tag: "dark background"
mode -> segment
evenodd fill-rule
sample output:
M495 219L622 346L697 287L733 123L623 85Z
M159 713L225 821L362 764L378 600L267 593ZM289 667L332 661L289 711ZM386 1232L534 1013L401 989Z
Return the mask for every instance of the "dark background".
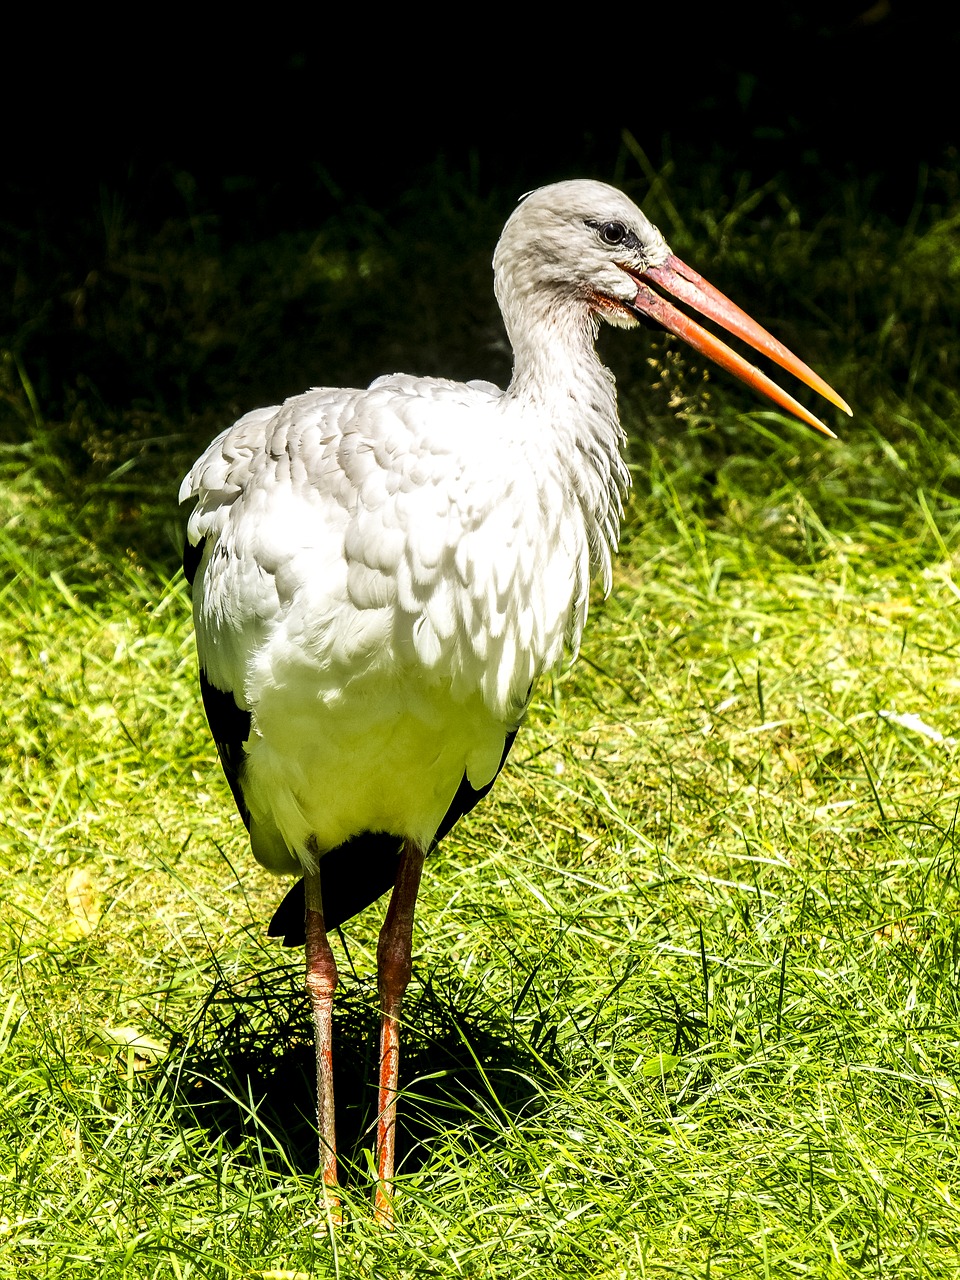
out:
M428 23L376 21L362 10L332 12L327 21L285 22L281 10L259 28L238 21L206 30L143 13L137 31L76 32L59 28L55 46L12 66L8 82L8 209L19 221L30 202L49 205L51 218L80 213L104 181L129 187L135 199L151 199L158 217L176 209L176 198L151 181L162 158L196 174L204 198L221 201L223 177L240 174L257 180L254 197L225 203L230 226L257 227L262 219L308 225L322 210L322 197L304 201L303 174L320 164L338 189L376 206L407 188L423 165L442 153L453 168L479 166L482 181L522 186L584 171L610 172L621 128L628 128L654 158L665 134L685 156L723 156L733 169L756 166L785 170L849 171L884 174L883 200L893 209L911 196L897 187L912 182L918 160L932 160L957 139L958 24L948 8L900 0L818 2L806 5L578 7L566 20L554 9L528 16L490 12L481 29L476 8Z

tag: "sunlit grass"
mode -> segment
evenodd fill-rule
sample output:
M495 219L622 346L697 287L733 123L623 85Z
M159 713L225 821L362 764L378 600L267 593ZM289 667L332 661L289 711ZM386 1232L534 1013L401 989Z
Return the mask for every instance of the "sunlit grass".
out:
M263 927L283 887L252 864L199 709L187 591L170 555L176 470L119 474L69 498L69 477L36 451L9 454L2 482L0 857L4 879L0 969L0 1274L39 1276L656 1276L952 1276L959 1256L960 902L957 874L960 601L956 430L942 408L956 392L939 382L920 405L876 373L877 393L832 445L761 411L741 419L742 396L668 369L683 420L625 386L635 482L612 597L596 602L578 662L543 685L495 792L431 859L420 899L403 1108L410 1130L392 1235L372 1225L368 1133L377 909L350 923L337 952L344 978L338 1018L346 1224L332 1231L310 1162L308 1036L295 956L266 941Z

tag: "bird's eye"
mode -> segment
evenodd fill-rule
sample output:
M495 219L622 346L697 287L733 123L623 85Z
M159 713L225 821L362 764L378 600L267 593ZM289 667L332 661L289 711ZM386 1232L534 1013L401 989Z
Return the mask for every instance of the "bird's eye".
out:
M627 231L624 225L619 222L609 222L599 226L599 233L600 237L605 244L613 246L623 243L627 235Z

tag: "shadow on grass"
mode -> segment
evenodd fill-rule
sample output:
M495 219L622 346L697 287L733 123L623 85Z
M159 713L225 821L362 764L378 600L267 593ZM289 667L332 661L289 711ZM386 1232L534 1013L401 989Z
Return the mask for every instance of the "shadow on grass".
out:
M163 1082L183 1123L205 1128L214 1144L221 1139L234 1148L253 1139L269 1167L309 1173L318 1168L313 1027L303 989L302 966L284 966L231 982L221 977L169 1060ZM478 1006L477 993L459 989L455 998L445 995L432 980L422 987L413 982L404 1003L397 1136L398 1170L413 1171L429 1162L432 1147L451 1130L469 1130L472 1142L494 1141L507 1123L540 1108L541 1084L557 1069L552 1056L519 1044L500 1012ZM334 1071L337 1138L343 1184L367 1173L364 1148L372 1149L376 1124L379 1012L375 986L341 980L334 1008Z

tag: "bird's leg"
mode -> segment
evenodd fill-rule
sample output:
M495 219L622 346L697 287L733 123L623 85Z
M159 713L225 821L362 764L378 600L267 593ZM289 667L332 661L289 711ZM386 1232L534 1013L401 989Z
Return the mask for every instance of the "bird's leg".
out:
M306 989L310 1001L315 1037L317 1093L317 1117L319 1137L319 1155L325 1187L335 1189L338 1183L337 1170L332 1060L332 1014L333 998L338 979L337 968L324 925L319 873L307 873L305 877ZM335 1193L327 1200L334 1213L339 1209L340 1199Z
M412 931L416 900L426 851L413 841L406 841L401 854L396 882L378 942L378 988L381 1005L381 1018L379 1102L377 1137L377 1161L378 1177L375 1202L375 1218L379 1224L390 1226L393 1220L392 1196L395 1160L396 1101L399 1061L399 1026L403 997L411 976Z

